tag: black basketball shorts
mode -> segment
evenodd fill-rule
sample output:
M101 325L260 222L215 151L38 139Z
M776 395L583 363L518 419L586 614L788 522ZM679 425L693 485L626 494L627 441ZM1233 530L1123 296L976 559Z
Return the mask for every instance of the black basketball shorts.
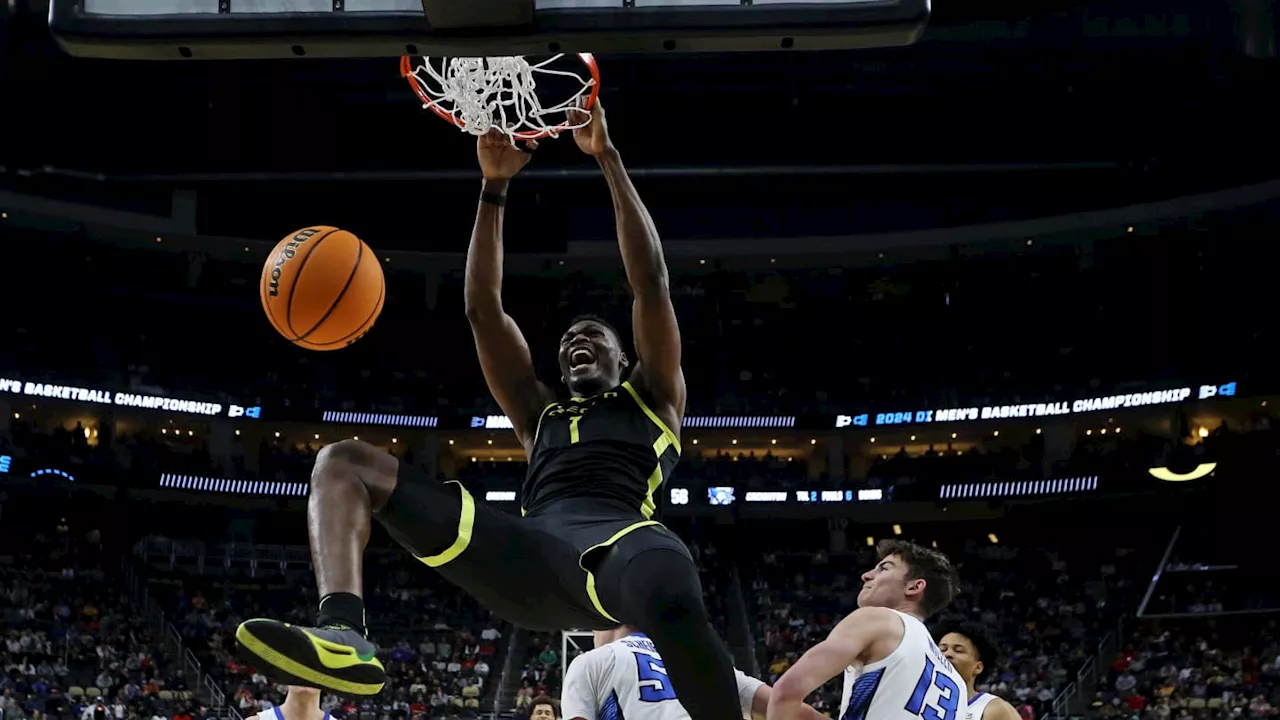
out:
M623 569L638 553L657 548L676 550L690 563L694 562L684 542L657 521L645 519L638 510L632 516L587 500L559 502L548 511L522 518L477 502L460 483L433 480L420 471L401 462L395 492L376 517L409 552L508 622L531 630L609 629L627 621L608 610L622 606L617 587Z

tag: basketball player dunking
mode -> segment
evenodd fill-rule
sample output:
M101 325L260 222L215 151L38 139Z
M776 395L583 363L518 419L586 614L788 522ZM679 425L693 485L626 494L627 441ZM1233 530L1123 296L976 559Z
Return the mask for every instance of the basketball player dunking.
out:
M804 715L803 699L843 671L844 683L840 720L954 720L966 705L965 680L943 655L925 627L923 619L944 608L953 599L958 583L953 567L945 555L905 541L887 540L877 545L878 565L862 576L863 586L858 596L858 608L835 627L826 640L811 648L774 684L768 710L768 720L800 720Z
M313 470L308 521L313 559L321 598L316 628L303 628L269 620L247 620L236 635L267 676L279 682L313 685L342 694L369 695L381 691L386 675L366 634L361 580L363 551L374 516L414 555L511 623L534 630L609 629L623 622L645 632L664 657L674 687L694 720L738 720L738 694L732 661L708 619L696 566L682 541L653 518L655 493L677 464L686 390L681 365L681 342L659 236L609 137L604 111L598 103L591 111L591 122L573 134L578 147L598 161L611 191L622 258L633 296L634 363L625 350L619 332L599 318L584 317L572 323L559 339L559 372L572 397L562 401L536 377L526 340L502 305L502 222L508 183L531 158L497 132L479 138L478 157L484 180L466 265L465 300L484 377L529 455L529 469L521 490L522 519L477 503L460 484L438 482L369 444L348 440L324 447Z
M975 685L977 678L987 670L987 663L994 667L998 657L998 646L987 630L981 626L970 623L962 623L944 628L938 634L938 647L965 680L967 691L967 717L960 720L1021 720L1017 711L1009 702L988 692L977 692Z

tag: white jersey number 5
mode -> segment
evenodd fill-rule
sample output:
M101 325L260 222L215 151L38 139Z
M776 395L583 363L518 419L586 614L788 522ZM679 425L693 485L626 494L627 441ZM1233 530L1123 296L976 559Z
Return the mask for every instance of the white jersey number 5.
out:
M638 678L640 700L644 702L660 702L672 700L677 700L676 695L668 678L667 670L662 659L652 655L636 652L633 654L637 662Z

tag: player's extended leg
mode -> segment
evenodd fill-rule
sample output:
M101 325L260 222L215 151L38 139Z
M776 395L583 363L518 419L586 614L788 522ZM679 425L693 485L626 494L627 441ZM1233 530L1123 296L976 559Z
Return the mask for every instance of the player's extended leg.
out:
M600 561L595 572L603 603L619 620L642 631L653 641L663 660L676 695L693 720L741 720L740 703L732 659L725 644L710 623L696 566L676 538L663 528L638 530L621 539Z
M395 490L398 471L397 459L364 442L346 440L322 448L312 473L308 511L308 529L313 563L321 600L315 629L264 619L247 620L237 629L237 639L244 650L259 661L264 674L280 683L319 687L343 695L374 695L381 691L386 679L385 670L375 655L377 647L365 637L365 620L362 596L363 554L370 535L372 514L384 507ZM440 528L440 535L453 533Z
M600 620L578 609L581 604L557 583L538 582L552 574L548 558L578 556L575 550L562 540L531 529L518 518L476 503L462 485L433 480L368 443L346 440L326 447L318 458L312 477L308 522L313 562L321 598L316 628L299 627L272 620L255 619L244 622L236 633L241 646L256 659L265 676L279 683L314 686L343 695L372 695L382 690L386 673L374 654L377 647L366 638L362 585L363 555L373 516L412 554L506 620L531 629L558 629Z

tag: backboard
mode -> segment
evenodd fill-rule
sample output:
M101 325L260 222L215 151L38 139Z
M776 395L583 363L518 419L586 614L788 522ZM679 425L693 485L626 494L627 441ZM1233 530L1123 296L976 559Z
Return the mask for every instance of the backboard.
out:
M50 26L60 45L72 55L116 59L193 60L322 57L349 57L542 55L563 52L606 52L679 53L740 51L849 49L907 45L917 40L929 17L930 0L230 0L50 0Z

